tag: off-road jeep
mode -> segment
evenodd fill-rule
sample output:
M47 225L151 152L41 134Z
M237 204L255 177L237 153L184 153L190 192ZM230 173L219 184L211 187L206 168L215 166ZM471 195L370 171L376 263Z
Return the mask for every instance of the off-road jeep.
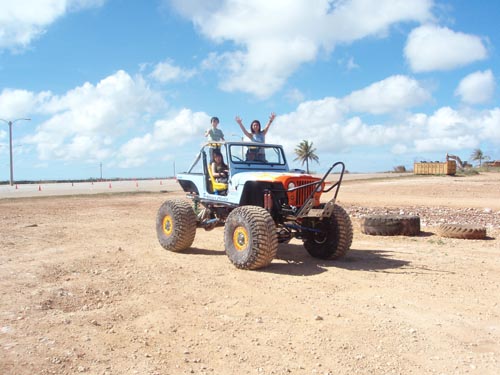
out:
M207 143L200 151L188 171L177 175L177 180L192 202L184 199L166 200L159 209L156 221L157 235L160 243L165 249L176 252L182 251L192 246L197 228L212 229L219 225L224 225L224 236L225 250L230 260L239 269L257 269L269 265L276 255L278 243L285 243L294 238L302 239L309 254L320 259L335 259L343 256L350 248L353 236L351 220L345 210L335 203L345 169L343 162L335 162L322 178L317 178L302 171L289 169L283 148L279 145L239 142ZM212 174L209 157L214 148L220 149L229 170L227 182L216 181ZM337 169L338 178L327 189L326 178ZM321 194L330 192L333 188L332 198L327 203L320 203Z

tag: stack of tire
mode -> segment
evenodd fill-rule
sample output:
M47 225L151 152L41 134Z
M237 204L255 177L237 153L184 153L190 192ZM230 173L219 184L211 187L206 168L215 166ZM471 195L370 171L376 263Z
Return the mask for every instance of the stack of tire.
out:
M420 233L420 217L409 215L369 215L361 218L361 232L368 235L389 236L403 235L404 236L418 236ZM484 239L486 236L486 228L479 226L471 225L449 224L441 224L438 229L438 233L441 237L465 239Z

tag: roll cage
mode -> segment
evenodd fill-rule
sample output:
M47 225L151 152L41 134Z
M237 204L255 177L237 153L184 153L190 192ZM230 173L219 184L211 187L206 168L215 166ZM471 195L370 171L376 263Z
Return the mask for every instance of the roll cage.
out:
M203 171L198 164L204 154L206 158L205 167L209 168L211 161L211 154L210 149L219 149L223 156L224 162L228 165L230 172L230 176L244 171L264 171L287 172L289 171L287 160L282 148L280 145L270 144L260 144L252 142L211 142L203 145L189 169L186 173L194 173ZM204 170L207 174L209 170Z

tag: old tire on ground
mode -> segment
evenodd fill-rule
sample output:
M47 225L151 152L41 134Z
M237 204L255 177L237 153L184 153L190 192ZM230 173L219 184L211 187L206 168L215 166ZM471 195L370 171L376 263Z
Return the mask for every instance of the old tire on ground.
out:
M406 236L415 236L419 235L420 231L420 217L418 216L406 215L402 215L400 216L395 216L400 220L401 224L401 229L400 234Z
M278 242L275 224L270 214L264 208L256 206L242 206L233 210L227 217L224 230L225 251L230 260L237 268L244 269L258 269L269 265L275 257L277 252Z
M170 251L177 252L184 250L190 247L194 240L196 232L197 218L195 213L189 202L179 199L165 201L159 209L157 214L156 225L157 236L162 247Z
M484 239L486 236L486 228L478 226L472 225L448 224L441 224L438 229L438 234L443 237L455 238L464 239Z
M310 255L316 258L325 259L337 259L345 255L350 248L353 237L353 233L352 224L349 216L345 210L340 206L334 205L333 213L330 217L314 223L314 229L319 229L322 231L313 233L304 241L304 246Z
M402 225L401 221L393 216L389 215L369 215L371 216L366 216L361 219L361 232L365 234L371 235L390 236L399 235L402 231Z

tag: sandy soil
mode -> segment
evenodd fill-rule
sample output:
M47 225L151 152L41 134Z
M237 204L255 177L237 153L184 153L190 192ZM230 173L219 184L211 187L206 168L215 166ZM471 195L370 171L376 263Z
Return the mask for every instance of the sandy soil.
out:
M322 261L309 257L298 239L279 246L278 257L269 267L259 271L236 270L224 254L223 227L210 231L199 230L192 248L182 253L165 252L156 241L155 213L165 199L182 196L180 192L10 199L0 200L0 374L428 374L500 374L500 173L468 177L419 177L385 180L345 181L337 201L353 215L354 239L351 250L342 261ZM476 220L467 213L485 212L488 238L484 240L463 240L438 237L434 226L423 226L420 237L385 237L360 234L356 212L363 208L377 210L407 208L433 212L455 213L471 223Z

